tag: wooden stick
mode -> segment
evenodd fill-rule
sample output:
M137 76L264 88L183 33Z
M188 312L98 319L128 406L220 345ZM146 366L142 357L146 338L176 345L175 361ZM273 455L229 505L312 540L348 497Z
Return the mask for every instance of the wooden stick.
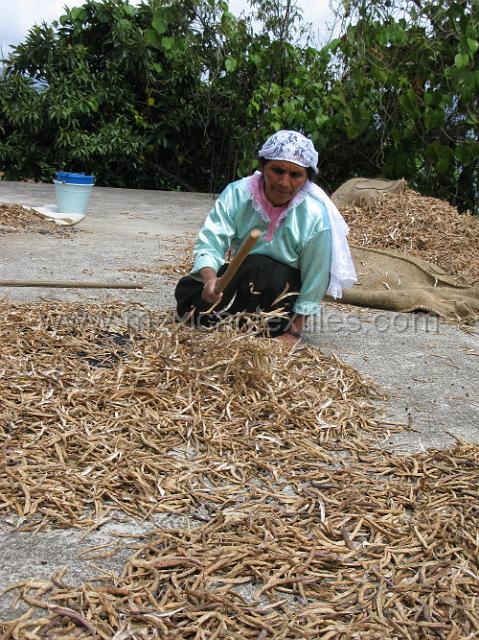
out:
M142 289L144 285L133 283L122 283L88 282L62 281L44 281L0 280L0 287L34 287L57 288L85 288L100 289L104 288L121 289Z
M217 280L215 288L215 293L222 293L238 270L244 260L257 242L261 234L261 230L255 228L250 231L248 236L231 260L225 273Z

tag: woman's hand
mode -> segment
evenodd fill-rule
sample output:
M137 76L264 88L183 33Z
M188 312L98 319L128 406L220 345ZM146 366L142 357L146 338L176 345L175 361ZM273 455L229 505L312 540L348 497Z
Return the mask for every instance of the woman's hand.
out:
M216 273L211 267L205 267L199 270L199 274L203 282L202 298L207 302L212 304L216 304L222 297L222 293L219 294L215 292L215 287L218 279Z
M206 301L212 304L217 304L221 299L224 293L215 293L215 287L217 282L217 278L215 277L205 281L202 292L202 298Z
M216 276L205 281L202 292L202 298L209 303L214 304L220 301L223 295L222 293L216 293L215 288L217 280Z

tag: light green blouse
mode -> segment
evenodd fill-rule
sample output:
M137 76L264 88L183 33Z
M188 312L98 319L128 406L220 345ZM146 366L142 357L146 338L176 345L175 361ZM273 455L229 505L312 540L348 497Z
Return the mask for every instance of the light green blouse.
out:
M240 246L253 227L264 231L251 253L263 255L300 270L302 283L299 295L294 307L295 312L302 315L310 315L319 313L321 300L327 291L329 281L331 260L331 234L328 213L325 205L311 194L308 181L302 191L292 200L270 242L265 239L269 223L268 217L254 197L249 182L250 178L244 178L228 185L218 198L213 208L207 217L194 248L194 264L191 274L195 275L201 268L210 267L217 271L224 262L224 254L231 246L233 254Z

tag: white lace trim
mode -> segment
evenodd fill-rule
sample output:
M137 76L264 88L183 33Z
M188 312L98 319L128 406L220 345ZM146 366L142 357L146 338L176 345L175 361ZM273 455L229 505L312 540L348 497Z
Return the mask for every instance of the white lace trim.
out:
M253 192L252 184L253 175L246 179L246 185L248 193L253 209L259 213L263 221L269 224L270 220L269 217L263 209L260 204L256 199Z

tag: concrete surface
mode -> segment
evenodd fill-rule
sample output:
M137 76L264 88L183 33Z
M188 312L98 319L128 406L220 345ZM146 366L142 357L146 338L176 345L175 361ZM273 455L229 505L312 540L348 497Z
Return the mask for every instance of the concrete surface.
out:
M194 237L212 203L209 195L102 188L95 187L86 218L63 237L22 232L0 235L2 250L0 279L98 280L145 283L143 290L110 290L23 288L0 288L0 296L16 301L40 300L97 301L110 297L141 302L153 308L173 308L173 282L171 278L142 270L173 263L188 239ZM388 390L391 395L385 406L385 422L411 424L416 431L409 431L390 439L385 445L405 452L448 446L458 437L479 443L479 337L426 316L373 311L326 304L322 315L311 322L306 333L307 340L328 354L333 353ZM74 584L99 573L97 569L76 556L86 547L111 542L110 529L104 528L82 541L83 532L75 530L42 532L34 535L19 533L7 519L0 520L0 591L8 584L27 577L47 577L63 566L67 566L66 582ZM0 182L0 202L42 206L55 201L53 185ZM12 597L8 595L0 597L0 620L15 617L19 612L12 610ZM105 570L121 570L124 554L120 554L106 562ZM130 524L139 534L144 529Z

